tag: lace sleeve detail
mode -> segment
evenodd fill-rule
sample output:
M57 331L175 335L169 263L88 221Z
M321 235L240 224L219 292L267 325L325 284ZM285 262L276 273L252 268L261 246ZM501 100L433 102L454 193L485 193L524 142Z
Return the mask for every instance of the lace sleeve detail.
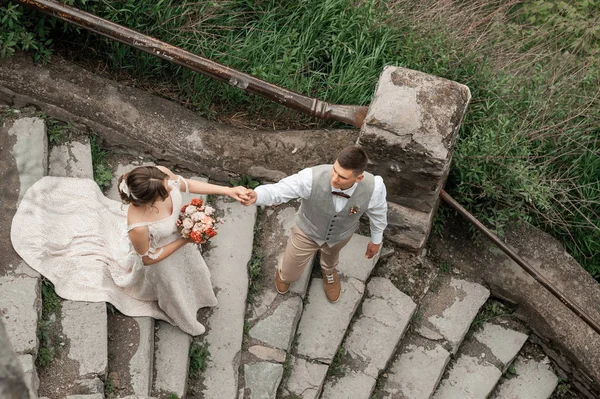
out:
M182 177L183 176L178 175L176 181L179 185L180 188L180 184L183 183L185 186L185 193L189 193L189 188L187 180Z
M163 248L157 249L151 246L148 249L145 253L141 255L141 257L146 256L148 256L150 259L155 260L159 258L162 254L163 252Z

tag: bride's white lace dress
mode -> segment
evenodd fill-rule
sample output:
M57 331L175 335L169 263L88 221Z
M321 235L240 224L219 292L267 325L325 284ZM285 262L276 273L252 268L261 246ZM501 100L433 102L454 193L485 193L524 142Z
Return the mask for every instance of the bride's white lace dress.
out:
M161 262L145 267L129 240L128 229L141 225L127 226L127 206L105 197L93 180L59 177L45 177L32 186L24 196L13 219L11 231L12 244L19 255L33 268L52 282L58 295L68 300L97 302L102 301L109 302L125 315L134 316L148 316L169 322L191 335L201 335L206 329L196 318L197 310L202 307L215 306L217 301L212 288L209 270L195 245L189 244L182 247ZM182 197L178 182L170 182L173 211L169 217L158 221L140 224L148 226L151 236L151 247L159 248L181 237L175 225L182 202Z

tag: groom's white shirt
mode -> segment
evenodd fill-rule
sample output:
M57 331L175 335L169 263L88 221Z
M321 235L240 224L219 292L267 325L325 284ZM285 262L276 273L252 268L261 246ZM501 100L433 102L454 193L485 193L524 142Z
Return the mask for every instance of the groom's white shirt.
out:
M297 198L307 199L310 198L312 187L312 168L302 169L299 173L287 177L274 184L259 186L255 189L257 196L256 205L260 206L265 205L269 206L284 203ZM374 244L381 244L383 236L383 231L387 225L387 212L386 189L381 176L374 176L374 188L366 211L365 212L369 218L370 222L371 240ZM341 211L349 200L340 196L332 196L336 212ZM353 186L346 190L341 190L331 187L332 191L339 191L352 196L356 188L357 182Z

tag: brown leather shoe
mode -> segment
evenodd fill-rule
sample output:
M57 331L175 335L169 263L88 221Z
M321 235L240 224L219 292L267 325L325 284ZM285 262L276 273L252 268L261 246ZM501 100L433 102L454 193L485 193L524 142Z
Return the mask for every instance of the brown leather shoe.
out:
M327 298L331 303L337 302L340 296L341 292L341 283L337 271L332 271L334 272L330 274L326 274L323 270L322 273L324 288Z
M282 280L278 269L276 269L275 284L277 292L281 294L284 294L288 292L290 285Z

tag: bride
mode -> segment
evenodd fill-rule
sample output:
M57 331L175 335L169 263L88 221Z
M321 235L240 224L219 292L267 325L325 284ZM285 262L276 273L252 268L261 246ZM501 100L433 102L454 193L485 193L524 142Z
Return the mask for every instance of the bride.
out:
M119 194L125 206L104 196L94 181L87 179L45 177L34 184L23 197L12 223L11 240L16 251L26 262L52 282L58 295L69 300L112 303L122 313L133 317L146 316L167 321L190 335L204 334L205 328L196 318L197 310L202 307L215 306L217 301L212 288L209 271L199 251L179 234L176 224L182 203L181 191L199 194L227 195L239 201L247 199L245 187L224 187L198 181L185 179L160 166L140 166L119 178Z

